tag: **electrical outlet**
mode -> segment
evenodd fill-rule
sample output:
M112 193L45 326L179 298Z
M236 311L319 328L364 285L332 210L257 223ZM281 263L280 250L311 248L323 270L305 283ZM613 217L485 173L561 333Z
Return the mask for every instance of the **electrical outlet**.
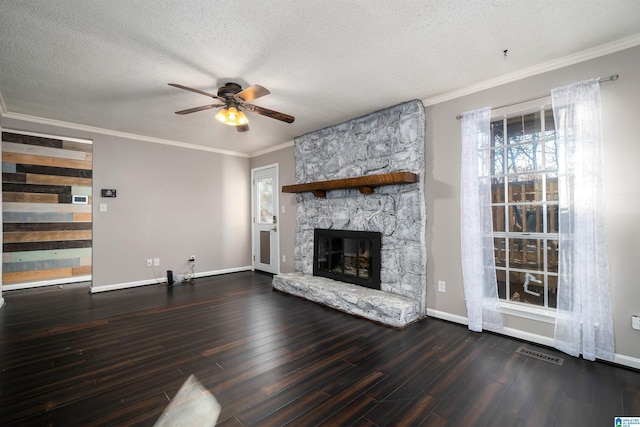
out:
M147 267L151 267L153 264L153 260L151 259L147 259L146 261L146 265Z
M191 255L189 259L190 262L195 262L195 255Z
M286 255L282 255L282 261L283 263L286 262Z
M438 281L438 291L443 293L446 292L446 285L445 281Z
M160 259L158 258L154 258L153 261L153 265L156 266L160 266Z

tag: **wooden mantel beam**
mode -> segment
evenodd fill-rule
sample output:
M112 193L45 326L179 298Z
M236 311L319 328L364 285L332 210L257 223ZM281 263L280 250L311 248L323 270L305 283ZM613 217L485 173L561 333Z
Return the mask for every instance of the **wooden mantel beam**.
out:
M317 197L325 197L328 190L354 188L358 188L362 194L372 194L375 187L398 184L416 183L418 178L417 174L409 172L394 172L384 174L363 176L359 177L324 181L320 181L302 184L288 185L282 187L282 192L291 193L312 192Z

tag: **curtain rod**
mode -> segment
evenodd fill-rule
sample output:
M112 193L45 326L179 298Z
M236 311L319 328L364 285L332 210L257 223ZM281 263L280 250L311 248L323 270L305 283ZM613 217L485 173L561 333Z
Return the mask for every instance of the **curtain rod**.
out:
M543 95L507 104L491 108L494 109L499 109L516 105L536 100L544 98L550 96L547 94ZM599 79L598 82L599 83L618 80L619 76L618 74L614 74L604 79ZM458 114L456 117L457 121L463 118L463 114Z

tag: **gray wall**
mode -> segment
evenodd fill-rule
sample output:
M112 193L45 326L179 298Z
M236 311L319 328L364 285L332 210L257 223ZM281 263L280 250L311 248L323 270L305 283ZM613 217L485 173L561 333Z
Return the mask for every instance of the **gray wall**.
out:
M13 129L90 139L94 141L93 154L93 290L102 287L143 284L155 281L154 270L146 266L146 258L160 258L160 266L154 268L157 277L165 277L168 269L174 270L174 274L189 272L188 257L196 254L195 273L201 273L250 268L250 170L248 158L232 156L57 127L12 119L2 118L3 129ZM100 188L113 188L117 190L116 199L100 198ZM99 203L106 203L108 210L105 214L99 211Z
M296 199L295 194L289 193L283 193L279 191L279 206L278 211L279 219L280 269L280 273L289 273L294 272L294 251L296 216ZM290 185L295 183L295 172L294 151L293 142L291 142L291 146L272 152L257 156L251 158L250 165L251 169L274 164L278 164L278 170L279 174L278 178L280 191L283 185ZM284 206L285 213L281 213ZM286 260L283 262L283 254Z
M426 184L427 204L428 283L427 304L429 309L448 315L466 317L460 260L460 219L459 196L460 160L460 122L455 118L458 113L487 106L498 106L549 93L551 89L585 79L599 76L603 78L615 73L620 75L619 81L602 84L603 133L605 149L606 220L609 242L610 280L615 331L616 353L640 359L639 332L631 329L631 314L640 313L640 298L638 250L640 239L640 142L637 129L640 86L640 47L631 49L529 78L426 108L427 122L426 154L427 166L427 180ZM505 326L527 333L553 337L553 325L505 315ZM446 280L446 293L436 292L437 280Z

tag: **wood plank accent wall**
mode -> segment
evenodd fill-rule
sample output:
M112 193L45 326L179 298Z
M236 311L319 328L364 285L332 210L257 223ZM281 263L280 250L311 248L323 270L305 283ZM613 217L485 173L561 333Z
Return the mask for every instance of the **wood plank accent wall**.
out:
M3 239L2 272L4 285L28 282L36 282L90 275L92 258L92 144L10 132L2 132L2 185ZM83 195L89 198L89 204L72 204L72 195Z

